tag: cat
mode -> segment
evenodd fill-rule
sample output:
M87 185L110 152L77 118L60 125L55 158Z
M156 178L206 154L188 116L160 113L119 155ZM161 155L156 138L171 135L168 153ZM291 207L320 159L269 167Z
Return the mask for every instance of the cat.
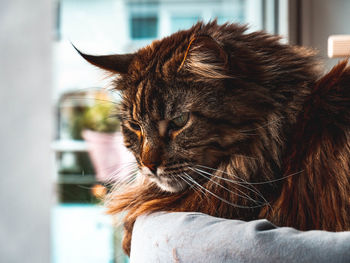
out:
M120 114L125 145L135 156L139 169L138 177L133 183L111 193L107 203L109 213L116 214L125 210L123 249L129 254L133 224L139 215L160 211L195 211L222 218L248 220L265 218L279 226L290 226L301 230L318 229L333 231L350 230L350 69L345 61L341 62L325 76L316 54L313 50L281 43L280 37L261 32L247 33L247 26L227 23L219 26L215 20L208 23L199 22L189 29L180 31L130 54L97 56L85 54L77 50L85 60L115 76L114 87L121 92Z

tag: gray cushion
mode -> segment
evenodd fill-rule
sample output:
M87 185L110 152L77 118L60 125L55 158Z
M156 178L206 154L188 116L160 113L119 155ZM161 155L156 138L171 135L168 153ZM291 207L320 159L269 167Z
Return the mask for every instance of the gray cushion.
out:
M236 220L227 220L213 217L199 213L157 213L147 216L142 216L137 219L133 232L130 259L131 263L180 262L295 262L350 262L350 232L340 232L336 233L323 231L308 231L304 232L286 227L278 228L266 220L259 220L248 222Z

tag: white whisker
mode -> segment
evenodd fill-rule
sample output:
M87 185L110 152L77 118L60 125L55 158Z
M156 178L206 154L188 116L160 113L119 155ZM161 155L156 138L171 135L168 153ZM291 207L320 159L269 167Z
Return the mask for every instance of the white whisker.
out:
M250 132L251 131L255 131L266 127L270 125L278 122L283 119L285 118L283 117L281 117L277 119L272 121L268 121L268 122L262 125L252 129L243 130L239 130L240 133Z
M265 203L265 205L268 205L272 210L272 208L269 202L266 200L261 192L248 182L241 178L233 174L230 174L224 171L201 165L197 165L211 170L220 172L227 175L231 176L240 180L240 182L226 178L213 174L208 173L197 168L194 168L209 175L220 179L226 181L231 182L240 186L254 193L262 199Z
M247 182L243 179L233 174L230 174L222 170L216 169L206 166L200 165L196 165L197 167L201 167L206 169L215 171L228 175L237 179L241 181L241 183L245 183Z
M247 199L251 201L257 203L261 203L259 204L264 205L268 202L260 195L259 196L266 202L260 202L262 201L255 200L245 193L239 189L237 188L235 188L235 190L240 192L241 194L235 192L231 190L217 182L213 180L211 179L213 178L208 177L203 174L204 173L205 173L211 176L211 174L207 173L204 171L198 170L200 169L195 169L195 170L189 167L189 169L190 169L200 175L217 185L229 192L233 194L242 198ZM204 172L202 173L200 172ZM249 190L251 190L250 188Z
M196 165L196 166L205 168L211 170L215 171L220 172L238 179L241 180L240 184L255 185L267 184L280 181L290 177L301 173L305 171L303 170L280 178L266 181L258 182L248 182L241 178L233 174L228 173L224 171L201 165ZM221 179L230 181L230 179L224 178ZM232 180L233 183L237 183L237 181ZM220 176L214 175L212 176L217 177L219 177Z
M252 207L246 206L238 205L228 201L217 195L201 185L192 178L186 173L188 179L195 184L200 188L207 192L208 193L225 203L237 208L251 209L259 207L262 207L260 206L250 206Z
M186 176L178 175L188 186L189 184L190 189L191 189L195 192L201 197L201 195L200 196L199 191L203 193L201 194L204 194L204 196L207 196L207 194L201 189L196 188L196 185L192 184L190 184L192 183L187 180L189 179L186 179Z

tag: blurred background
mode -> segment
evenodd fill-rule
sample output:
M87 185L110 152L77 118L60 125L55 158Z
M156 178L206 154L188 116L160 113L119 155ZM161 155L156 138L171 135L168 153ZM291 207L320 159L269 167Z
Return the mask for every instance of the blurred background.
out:
M219 23L232 22L250 25L250 30L265 30L273 34L281 34L284 42L317 48L327 70L338 61L327 57L327 37L332 34L350 34L350 1L342 0L118 0L0 0L0 107L1 117L0 142L0 262L102 263L129 262L120 249L121 229L112 227L113 219L106 215L100 200L109 190L111 184L123 176L133 176L132 158L122 146L118 120L114 116L115 103L118 103L118 93L104 89L110 82L99 70L86 63L72 48L71 42L84 52L95 54L122 53L132 52L156 39L166 36L180 29L188 28L199 20L208 21L217 17Z

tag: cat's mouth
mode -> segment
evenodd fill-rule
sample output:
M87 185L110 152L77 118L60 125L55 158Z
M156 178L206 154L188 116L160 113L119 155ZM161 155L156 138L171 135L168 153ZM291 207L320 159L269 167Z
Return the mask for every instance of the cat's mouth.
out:
M152 172L151 170L146 167L142 167L141 170L141 174L148 179L153 182L162 190L166 192L174 193L178 193L183 191L187 189L188 185L182 178L180 173L178 172L171 172L167 171L163 168L158 168L156 172Z
M182 169L161 168L157 168L157 172L152 172L149 168L145 167L141 167L141 174L153 182L162 190L166 192L173 193L179 193L191 187L195 184L197 185L204 182L200 178L196 178L193 174L192 169L188 167L182 167Z

